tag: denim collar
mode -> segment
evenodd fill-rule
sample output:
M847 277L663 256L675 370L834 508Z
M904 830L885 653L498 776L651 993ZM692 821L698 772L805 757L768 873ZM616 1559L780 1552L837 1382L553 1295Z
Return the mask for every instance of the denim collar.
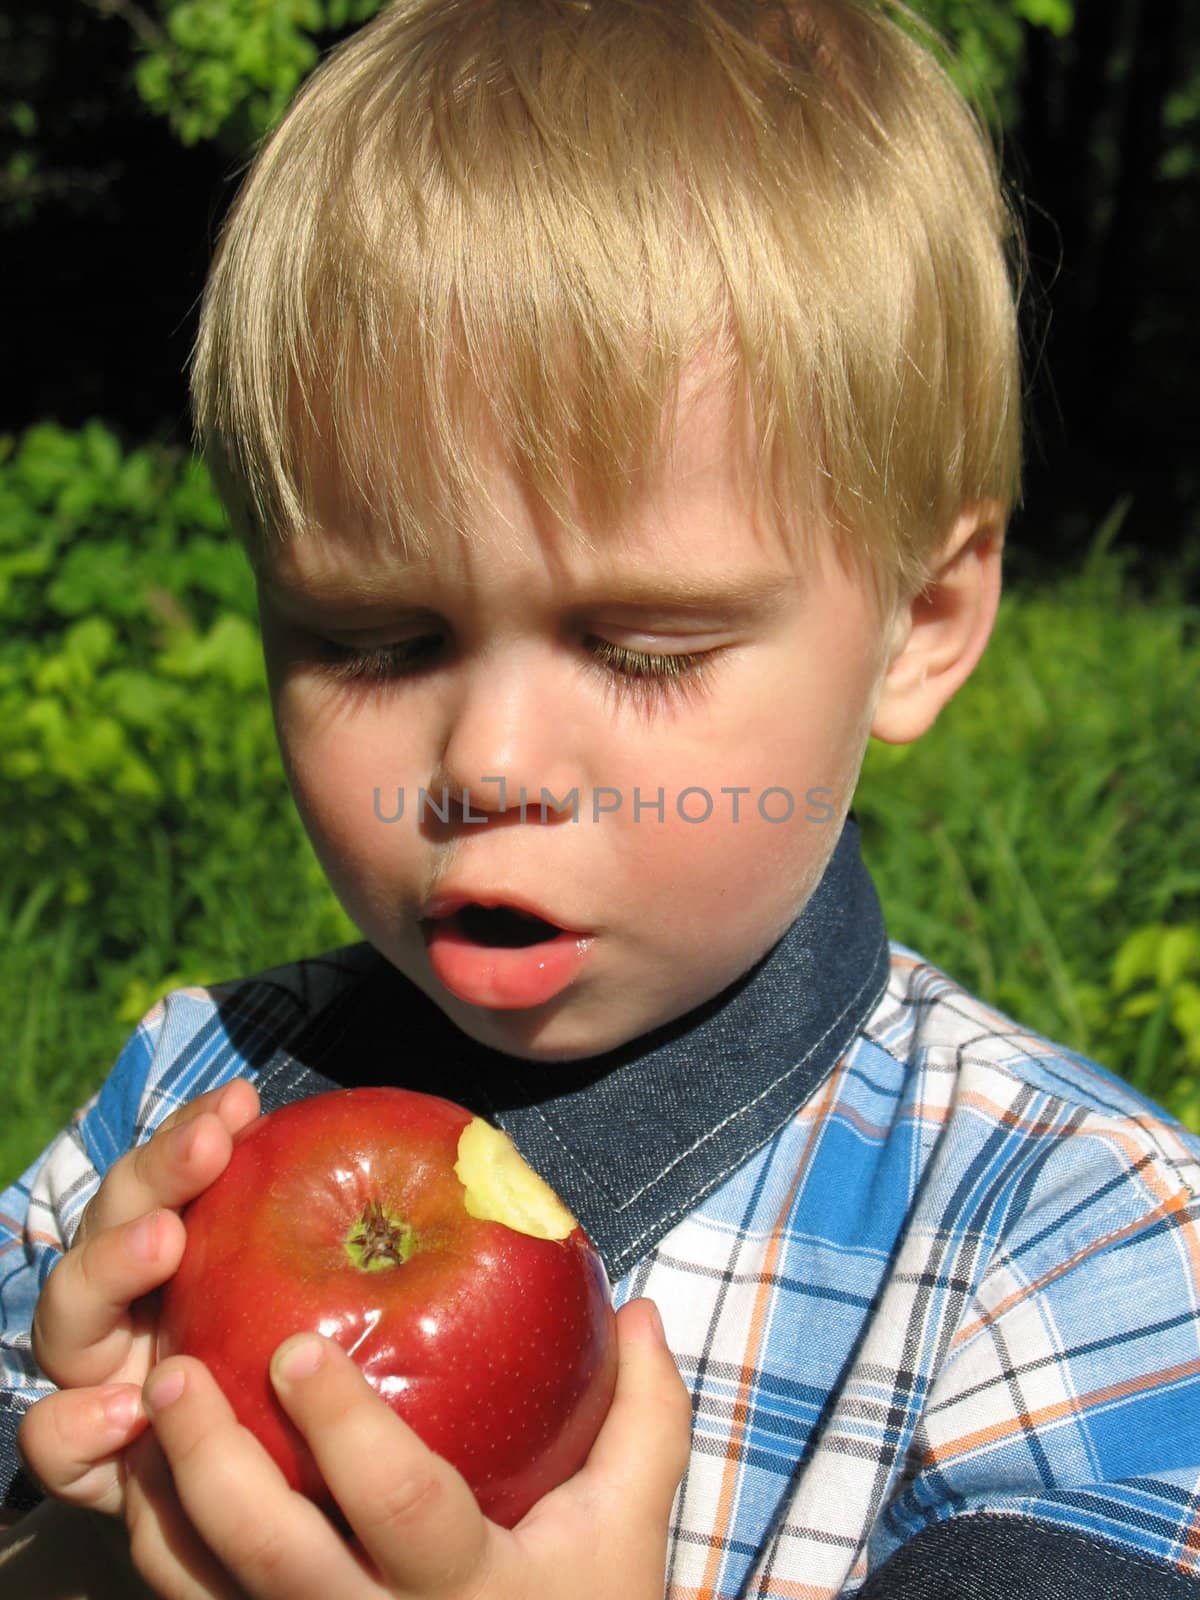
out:
M816 1089L874 1009L887 981L889 958L886 930L875 889L859 853L859 827L850 815L819 885L785 935L756 965L723 992L679 1019L608 1053L569 1063L535 1063L490 1049L464 1036L426 996L383 960L344 998L344 1026L322 1026L322 1048L306 1051L298 1040L288 1055L289 1070L260 1084L265 1107L331 1087L384 1081L446 1096L499 1123L563 1199L593 1239L614 1282L783 1125Z

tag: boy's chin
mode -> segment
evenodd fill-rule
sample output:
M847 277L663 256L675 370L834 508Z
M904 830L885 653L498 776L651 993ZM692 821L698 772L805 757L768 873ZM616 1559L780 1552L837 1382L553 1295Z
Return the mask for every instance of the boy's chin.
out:
M621 1006L612 995L584 994L574 989L541 1005L524 1008L503 1009L472 1005L451 994L428 973L408 971L407 975L460 1031L482 1046L534 1063L566 1063L608 1054L683 1014L692 1005L668 997L644 995L637 1006Z
M456 1026L477 1042L505 1054L534 1063L544 1064L580 1061L612 1052L649 1031L634 1018L623 1026L615 1022L610 1013L605 1019L587 1015L564 998L526 1010L492 1010L469 1006L449 996L434 997L440 1008Z
M540 1064L565 1064L606 1056L683 1022L742 976L738 974L725 985L697 984L695 993L643 994L636 1006L621 1006L610 996L563 995L545 1005L524 1010L493 1010L468 1006L443 992L431 996L452 1022L476 1042L519 1059Z

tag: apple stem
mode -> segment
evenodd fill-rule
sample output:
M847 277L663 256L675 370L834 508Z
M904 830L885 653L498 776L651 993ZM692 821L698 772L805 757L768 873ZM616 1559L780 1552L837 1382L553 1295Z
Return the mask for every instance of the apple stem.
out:
M355 1267L364 1271L378 1271L404 1264L412 1254L414 1237L412 1229L385 1211L379 1200L371 1200L367 1205L360 1219L355 1223L345 1241L346 1252Z

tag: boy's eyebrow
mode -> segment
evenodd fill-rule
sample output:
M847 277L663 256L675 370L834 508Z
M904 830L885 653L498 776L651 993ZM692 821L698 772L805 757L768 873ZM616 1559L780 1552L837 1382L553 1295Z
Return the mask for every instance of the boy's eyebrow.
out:
M776 602L795 589L800 581L796 574L764 574L741 577L699 576L677 572L666 574L619 573L579 586L570 603L581 606L602 603L645 610L666 609L704 613L744 614ZM346 579L325 581L313 588L285 583L268 573L260 579L267 590L282 602L305 606L403 603L405 571L416 573L426 569L417 566L376 573L366 570Z
M420 571L417 565L406 568L402 566L380 574L369 568L346 577L315 578L309 581L289 582L269 570L260 571L258 580L262 588L279 601L303 607L329 604L384 603L396 600L407 573Z
M799 580L794 574L765 574L742 577L698 576L682 572L657 576L630 575L615 578L605 594L623 603L642 604L664 604L701 609L747 609L779 598L796 587Z
M796 587L798 580L794 575L762 575L722 578L718 575L695 575L680 573L656 575L633 573L614 575L590 585L581 585L573 603L582 606L601 604L646 611L660 610L710 615L743 616L776 603Z

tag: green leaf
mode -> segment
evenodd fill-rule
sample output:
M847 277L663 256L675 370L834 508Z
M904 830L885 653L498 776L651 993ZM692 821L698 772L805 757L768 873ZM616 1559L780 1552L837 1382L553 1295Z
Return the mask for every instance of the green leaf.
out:
M171 5L167 10L165 18L166 31L171 41L185 52L193 53L205 50L210 27L204 15L204 6L185 2Z
M1171 1021L1171 995L1164 992L1148 1017L1140 1036L1133 1067L1128 1077L1134 1086L1149 1092L1152 1084L1160 1075L1169 1045L1169 1032Z
M1112 963L1112 986L1116 994L1123 994L1143 979L1156 977L1158 968L1159 952L1165 930L1161 925L1155 924L1137 928L1123 940Z
M15 464L19 477L32 489L48 498L77 469L83 453L81 435L69 432L53 424L37 424L26 430L16 456Z
M137 512L148 514L153 510L156 489L154 465L147 451L135 451L127 457L120 471L116 487L116 496L120 503Z
M285 0L283 11L294 26L312 33L319 32L325 25L325 18L322 14L322 7L318 0ZM332 12L332 6L326 9ZM337 26L333 22L330 15L331 24Z
M205 637L186 635L177 637L160 659L160 671L188 681L213 677L240 691L262 686L265 679L260 637L256 629L242 617L223 615Z
M98 475L106 477L116 476L122 465L122 453L120 444L115 435L100 423L94 421L86 424L82 431L81 437L84 448L84 459Z
M1185 979L1177 985L1173 996L1172 1021L1183 1038L1187 1057L1194 1064L1200 1067L1200 984Z
M1171 987L1186 973L1200 968L1200 926L1178 926L1165 929L1158 953L1157 980L1160 987L1165 989Z
M155 52L142 57L137 63L134 70L134 81L138 94L153 111L164 112L170 107L172 74L170 60L163 54Z
M1065 37L1071 32L1075 20L1073 0L1014 0L1014 11L1018 16L1034 25L1046 27L1058 37Z
M1159 1008L1163 999L1158 993L1151 991L1143 991L1126 999L1120 1006L1119 1015L1124 1018L1138 1020L1154 1014Z
M77 615L94 610L102 610L117 616L131 616L140 611L142 603L138 588L129 582L129 572L137 566L129 539L117 538L102 544L74 545L63 561L58 577L47 587L46 599L52 609L64 615Z
M29 576L38 577L48 573L54 564L54 554L48 542L25 549L14 550L0 555L0 574L6 579Z
M170 719L186 713L186 702L182 699L179 686L163 682L161 678L146 671L129 668L122 668L106 675L101 686L102 703L123 725L134 730L153 732L169 724Z
M96 675L96 671L112 656L117 643L117 632L111 621L104 616L91 616L73 625L63 635L62 654L85 672L89 681Z

